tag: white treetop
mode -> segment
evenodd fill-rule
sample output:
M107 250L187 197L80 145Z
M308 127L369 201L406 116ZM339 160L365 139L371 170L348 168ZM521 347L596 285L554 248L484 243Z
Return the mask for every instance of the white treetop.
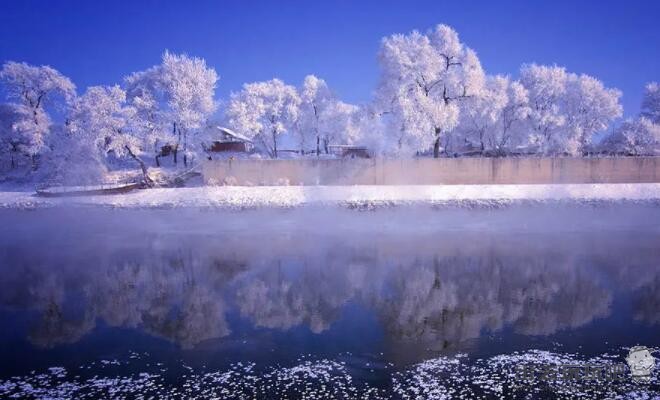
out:
M10 164L12 169L17 165L17 157L27 153L24 146L29 147L29 143L21 133L14 128L18 122L23 118L18 111L18 107L14 104L4 103L0 103L0 156L3 162Z
M166 51L163 55L161 64L140 72L132 74L125 78L129 102L136 107L142 128L150 132L154 142L161 140L168 142L174 142L176 147L183 144L183 150L188 151L187 140L189 132L199 129L215 111L217 107L214 97L218 76L215 70L207 66L204 59L173 54ZM173 132L174 138L168 136L166 132Z
M606 149L618 153L623 153L629 155L660 155L660 121L657 119L660 114L660 91L657 83L652 82L646 85L639 118L626 120L620 127L612 132L604 139L603 144Z
M300 98L295 87L286 84L277 78L269 81L245 84L241 92L232 94L226 113L230 126L240 133L252 139L266 151L272 158L277 158L278 142L280 136L293 129L299 116Z
M407 35L397 34L383 39L379 57L382 70L381 82L377 92L378 100L384 112L394 114L390 121L402 131L401 144L416 150L425 150L434 147L434 156L438 156L440 141L457 126L459 117L459 101L475 95L481 90L484 82L484 74L476 54L460 42L457 33L451 28L445 25L439 25L425 35L415 31Z
M460 124L457 130L459 137L464 139L469 143L476 144L482 153L504 155L522 141L520 136L523 132L521 126L529 114L527 91L519 82L513 81L508 77L498 75L487 78L484 88L476 95L468 99L462 103Z
M578 154L584 151L585 146L591 143L592 138L595 133L604 131L613 120L622 117L623 109L619 102L621 95L619 90L606 88L601 81L587 75L568 74L566 105L567 126L565 143L569 143L565 151L571 154Z
M521 82L528 92L530 108L529 122L531 130L530 135L530 142L540 147L541 151L548 153L559 146L561 131L566 124L566 118L559 104L566 94L566 86L567 76L565 68L541 66L533 64L523 66L521 70Z
M608 89L598 80L590 76L567 73L563 67L551 66L553 67L534 65L524 66L521 71L521 81L529 93L529 101L531 109L529 120L532 134L529 141L538 145L544 154L558 154L565 153L574 155L579 154L590 141L594 133L605 130L612 121L622 115L622 108L618 101L622 93L615 89Z
M324 80L320 79L313 75L309 75L305 77L303 84L299 90L300 101L301 100L299 117L296 126L296 136L298 137L301 149L304 150L314 143L317 156L321 151L321 146L327 147L329 139L327 134L330 129L331 120L330 115L338 100L335 97Z
M628 119L617 129L604 140L605 146L613 151L627 155L655 155L659 154L660 148L660 125L654 123L646 117L641 117L636 119Z
M362 135L356 122L357 114L359 110L358 106L340 101L335 101L327 108L322 120L321 129L321 134L324 139L324 144L327 148L327 144L354 144L358 139Z
M14 120L12 128L14 149L27 155L34 156L40 153L45 145L45 139L51 124L51 119L48 113L48 108L61 106L59 100L69 104L75 96L75 86L70 80L54 69L48 66L32 66L25 63L7 62L0 71L0 80L5 86L8 99L12 102Z
M150 183L146 166L140 157L147 141L144 130L136 129L135 123L137 112L135 107L129 106L126 101L126 93L118 86L107 87L95 86L87 89L84 95L78 98L73 107L70 117L70 129L74 137L78 137L84 148L88 149L93 157L103 158L109 154L113 154L118 157L129 157L135 160L139 164L146 182Z
M660 124L660 85L655 82L651 82L646 85L644 96L642 103L642 107L641 116L648 118L652 122L656 124Z
M370 105L357 107L352 105L349 124L345 130L344 141L348 144L352 144L366 146L372 154L396 154L398 148L388 135L388 132L382 117L379 113L374 110Z

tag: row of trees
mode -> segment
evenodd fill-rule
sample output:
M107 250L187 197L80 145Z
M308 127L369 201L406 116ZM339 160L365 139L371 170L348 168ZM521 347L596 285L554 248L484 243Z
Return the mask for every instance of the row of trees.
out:
M456 32L446 25L440 25L425 35L416 31L406 35L394 35L383 40L380 55L382 71L381 82L377 90L376 106L379 113L385 117L399 151L406 153L432 148L434 157L438 157L442 149L447 154L472 150L481 154L504 155L518 152L551 155L580 155L589 151L595 134L606 130L611 123L622 115L622 107L619 102L621 91L604 87L602 82L590 76L573 74L558 66L523 65L518 80L505 76L489 76L485 74L475 53L461 42ZM646 97L657 95L657 86L650 85ZM639 131L640 135L650 137L652 132ZM659 138L656 132L654 140L656 149ZM655 149L651 146L641 151L649 152ZM657 102L648 105L657 107Z
M425 34L415 31L407 35L397 34L383 39L379 55L381 78L372 103L359 106L349 105L335 98L324 81L309 75L299 89L276 80L245 85L242 91L233 95L226 112L229 124L243 134L256 137L272 157L277 157L277 139L287 131L298 139L302 151L316 143L316 154L320 153L319 143L335 142L365 144L375 153L399 156L431 154L435 157L470 153L479 155L504 156L513 154L572 155L600 152L634 155L657 153L660 139L657 117L659 106L657 83L647 85L641 118L624 123L619 129L607 131L613 121L622 116L621 91L607 87L595 77L571 73L559 66L523 65L518 79L500 75L490 76L484 72L475 52L461 43L457 33L447 25L440 25ZM596 146L593 142L595 135L607 132L609 136Z
M425 33L396 34L383 39L379 55L381 77L372 102L357 106L340 101L324 80L308 75L298 88L276 79L246 84L218 111L224 123L254 141L264 154L277 158L285 135L300 153L328 153L329 144L365 144L372 153L393 156L477 154L495 156L517 154L580 155L598 150L612 153L636 155L658 153L660 138L660 87L654 83L647 84L641 115L610 131L596 147L592 141L596 134L608 131L612 122L621 117L620 91L605 87L602 82L590 76L571 73L559 66L523 65L517 79L506 76L490 76L485 73L475 52L463 44L454 30L443 24ZM0 150L3 163L13 169L28 165L32 171L42 170L51 175L75 169L102 173L107 166L123 158L137 160L147 180L147 164L162 145L170 144L176 163L181 152L184 165L202 152L205 127L219 108L214 96L219 75L201 59L165 52L159 65L128 75L121 86L93 86L79 96L72 81L50 67L6 62L0 73L8 102L0 104Z
M66 77L48 66L35 67L24 63L6 62L0 72L9 101L0 106L0 130L3 160L7 158L12 169L29 159L32 171L38 171L50 178L63 174L80 173L90 176L104 174L107 166L124 158L135 160L141 167L145 180L149 181L144 154L153 155L162 144L171 144L175 157L182 150L185 165L196 150L188 146L190 133L202 129L216 109L214 94L218 76L213 68L207 67L204 60L165 52L161 64L127 76L123 86L90 86L81 96L76 94L75 85ZM53 123L53 115L59 115L63 123ZM46 168L38 168L45 163Z

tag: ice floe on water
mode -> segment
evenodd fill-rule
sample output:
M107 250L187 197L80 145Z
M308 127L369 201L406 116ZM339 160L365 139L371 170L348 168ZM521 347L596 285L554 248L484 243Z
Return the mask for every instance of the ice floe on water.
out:
M128 365L129 361L101 362L94 376L82 377L61 367L53 367L42 373L33 373L0 381L0 398L66 399L71 398L164 398L181 399L185 398L260 399L288 398L329 399L486 399L509 398L532 399L540 398L561 399L567 398L596 399L612 398L629 399L651 399L660 397L660 385L657 369L650 378L642 382L632 380L626 368L620 380L605 379L564 379L559 375L550 379L538 373L521 377L518 370L521 365L552 368L568 365L575 366L610 366L621 362L621 357L605 354L587 359L575 354L532 350L482 359L472 359L465 354L431 359L392 373L381 370L389 378L378 384L371 384L350 372L354 369L343 361L323 359L317 360L299 360L294 365L263 368L253 363L237 363L222 371L199 370L180 364L186 370L174 382L171 375L148 370L125 375L117 374L121 369L105 369ZM130 360L140 359L132 354Z
M469 362L468 357L440 358L425 361L393 377L393 391L402 399L488 399L492 398L551 399L579 398L588 399L633 398L658 398L660 391L657 371L650 379L643 382L635 382L629 377L627 369L620 380L613 380L602 376L598 379L570 377L566 379L560 373L562 367L582 368L612 366L621 362L606 354L591 358L584 358L574 354L566 354L535 350L525 352L501 355ZM537 372L521 376L520 369L523 365ZM549 376L543 376L543 370L554 372Z

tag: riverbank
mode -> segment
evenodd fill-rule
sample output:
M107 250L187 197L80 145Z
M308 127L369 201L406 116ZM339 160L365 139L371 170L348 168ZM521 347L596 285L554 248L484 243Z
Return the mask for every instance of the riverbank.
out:
M335 206L347 208L364 208L384 206L401 206L419 204L442 206L493 207L522 203L539 203L554 202L584 204L607 202L636 202L653 203L660 202L660 183L639 183L635 184L565 184L521 185L474 185L356 186L267 186L241 187L235 186L145 189L123 194L103 196L86 196L66 198L40 198L30 191L0 191L0 208L27 209L72 206L95 206L117 208L210 208L235 209L272 207L283 208L310 206Z

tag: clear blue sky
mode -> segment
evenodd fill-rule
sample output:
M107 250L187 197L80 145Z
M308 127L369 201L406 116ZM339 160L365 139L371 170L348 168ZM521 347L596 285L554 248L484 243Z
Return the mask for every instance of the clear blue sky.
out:
M394 33L428 29L438 23L446 23L457 29L463 41L476 50L487 72L516 75L521 63L532 62L563 65L571 71L591 74L624 92L623 102L626 116L637 114L644 82L660 79L660 1L459 1L368 1L364 0L248 1L62 1L0 0L0 62L12 60L51 65L74 80L80 91L90 85L119 83L126 74L157 64L164 49L202 57L221 75L217 93L220 99L239 89L242 83L279 77L289 83L299 84L307 73L313 73L325 79L344 100L357 103L369 101L378 78L377 52L381 37Z

